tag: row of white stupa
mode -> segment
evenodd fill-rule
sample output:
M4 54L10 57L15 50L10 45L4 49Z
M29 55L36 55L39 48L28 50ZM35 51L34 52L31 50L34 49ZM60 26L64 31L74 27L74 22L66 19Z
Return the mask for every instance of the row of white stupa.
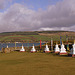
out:
M59 53L61 55L67 54L66 50L63 43L62 44L60 49L57 43L55 46L54 54L55 53ZM74 41L73 48L72 47L71 52L67 55L70 55L75 56L75 43ZM52 52L49 50L47 43L46 46L44 50L45 54L46 53ZM36 50L33 44L31 51L32 53L36 52ZM21 47L20 52L25 52L24 46L22 44L22 49ZM8 49L8 46L7 47Z
M46 43L46 47L44 51L44 52L48 53L46 52L50 52L50 51L47 44ZM33 53L37 51L36 50L33 44L31 51L29 52ZM20 52L25 52L25 50L22 44L22 49L21 47Z
M63 43L62 42L61 49L58 47L58 44L56 44L54 52L57 53L61 54L59 55L67 54L66 50ZM68 55L74 57L75 57L75 40L73 46L72 44L73 47Z

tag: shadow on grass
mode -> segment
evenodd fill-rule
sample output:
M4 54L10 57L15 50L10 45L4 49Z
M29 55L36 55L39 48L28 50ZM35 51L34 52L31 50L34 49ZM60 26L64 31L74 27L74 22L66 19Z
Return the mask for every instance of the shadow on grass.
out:
M53 56L64 57L69 57L67 58L71 57L74 58L74 57L67 55L69 54L65 55L59 55L59 53L57 54L52 54Z
M59 53L55 53L51 52L50 53L46 53L47 55L51 55L61 57L71 57L73 56L68 56L68 54L66 55L59 55ZM73 58L75 58L74 56Z

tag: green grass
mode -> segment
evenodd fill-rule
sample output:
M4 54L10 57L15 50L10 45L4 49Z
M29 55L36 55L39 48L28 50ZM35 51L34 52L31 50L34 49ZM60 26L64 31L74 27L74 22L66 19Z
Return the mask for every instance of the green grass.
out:
M0 53L0 75L74 75L75 71L75 58L63 56L56 55L52 53L49 54L49 53L27 53L28 52L24 53L17 52L13 52L9 54L6 54Z
M50 41L50 37L49 36L37 35L30 35L30 37L32 37L36 38L36 41L42 40L43 41L48 41L46 40Z
M59 35L51 36L38 35L25 35L27 36L21 35L15 35L17 36L14 35L12 36L10 36L0 37L0 41L12 41L10 40L14 41L15 40L20 41L24 41L22 40L27 41L35 41L33 42L41 40L44 41L50 41L51 39L51 38L55 41L59 41L60 40L60 36ZM66 40L66 36L62 36L62 40L65 41Z
M21 35L15 35L17 36L14 35L12 36L10 36L0 37L0 41L7 40L5 41L10 41L16 38L16 39L20 38L18 39L24 40L29 39L27 40L31 39L27 36Z

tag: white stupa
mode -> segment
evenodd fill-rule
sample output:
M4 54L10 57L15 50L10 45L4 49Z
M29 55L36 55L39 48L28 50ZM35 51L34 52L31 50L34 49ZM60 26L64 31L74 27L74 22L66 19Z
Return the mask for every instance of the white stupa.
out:
M8 49L8 44L7 47Z
M25 50L22 44L22 49L21 47L20 52L25 52Z
M60 49L57 43L56 42L54 53L59 53L60 51Z
M74 41L73 48L72 48L70 53L67 55L74 57L75 57L75 39Z
M50 51L47 44L46 43L46 47L44 51L45 53L49 53Z
M31 50L31 54L32 53L36 52L36 50L34 46L34 43Z
M62 41L61 50L60 48L60 53L58 54L63 55L67 54L66 50Z

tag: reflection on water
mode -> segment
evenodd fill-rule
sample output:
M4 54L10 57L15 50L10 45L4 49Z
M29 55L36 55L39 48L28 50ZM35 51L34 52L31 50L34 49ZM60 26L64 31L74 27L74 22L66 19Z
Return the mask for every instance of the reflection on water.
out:
M41 44L39 43L20 43L16 43L16 47L21 47L22 45L23 44L23 46L28 47L30 47L34 45L33 44L35 45L33 46L38 46L39 45ZM8 47L15 47L15 43L7 43L9 44L5 43L0 43L0 51L2 48L6 48L8 44ZM42 45L44 44L43 42Z

